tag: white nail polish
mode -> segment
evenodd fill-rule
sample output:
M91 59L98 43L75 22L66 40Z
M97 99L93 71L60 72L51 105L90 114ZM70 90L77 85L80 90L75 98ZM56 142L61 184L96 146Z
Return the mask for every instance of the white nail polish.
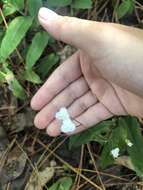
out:
M58 16L58 14L53 11L47 8L43 7L39 10L39 18L45 20L51 20Z

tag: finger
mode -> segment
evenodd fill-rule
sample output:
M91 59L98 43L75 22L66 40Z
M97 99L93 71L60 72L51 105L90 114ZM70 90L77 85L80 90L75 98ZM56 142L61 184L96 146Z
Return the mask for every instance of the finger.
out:
M68 109L68 111L70 115L72 118L76 117L80 115L84 112L90 107L96 103L97 103L98 100L97 99L95 95L90 91L87 92L87 93L82 96L72 103Z
M79 59L78 52L77 52L56 69L55 71L51 76L39 90L33 98L32 97L31 103L31 107L35 110L39 110L43 107L48 103L61 91L65 88L71 83L75 80L79 78L81 75L81 71L79 63Z
M89 49L88 46L91 50L91 44L93 44L93 37L92 37L94 34L95 39L98 41L103 38L104 34L101 39L101 31L104 32L103 25L105 24L101 24L98 22L79 19L78 18L68 17L61 16L50 10L46 8L41 8L38 15L39 21L44 28L55 38L69 44L73 45L78 48L86 50Z
M46 130L47 134L52 137L55 137L60 135L61 134L61 130L62 122L56 119L50 123L50 126L49 124ZM78 126L79 126L79 123L78 123L74 121L75 125Z
M70 135L73 134L75 134L85 130L90 127L97 124L102 121L110 118L114 115L107 109L106 108L103 104L99 103L96 104L88 109L87 111L82 114L78 117L75 118L75 121L80 123L79 124L79 125L74 132L75 133L70 133Z
M74 121L77 127L75 131L72 133L67 134L70 135L75 134L88 129L90 127L97 124L98 123L109 118L113 116L101 103L97 103L91 107L86 111L79 116L77 117L75 117ZM60 135L61 131L60 129L61 125L58 120L55 120L48 126L46 132L47 130L48 135L52 136L56 136Z
M79 98L70 105L68 109L69 115L73 118L78 116L86 110L97 102L97 98L93 95L91 91L88 91L87 93ZM60 132L60 127L62 123L59 120L55 119L49 126L48 124L47 131L48 135L55 137L56 136L60 135L61 131ZM79 125L79 123L76 124Z
M96 104L89 108L89 109L79 116L75 118L75 121L80 122L78 123L84 126L84 130L85 129L98 123L101 121L102 121L109 118L110 117L114 116L113 115L103 104L99 103Z
M41 129L46 128L49 123L54 119L55 115L55 114L61 107L65 107L69 106L72 102L87 92L89 88L84 78L82 76L81 78L71 84L66 88L59 94L47 105L39 112L35 118L34 122L35 126Z

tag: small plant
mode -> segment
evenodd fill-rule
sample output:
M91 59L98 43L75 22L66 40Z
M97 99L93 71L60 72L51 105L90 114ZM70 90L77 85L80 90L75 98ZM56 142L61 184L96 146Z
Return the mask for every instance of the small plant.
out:
M54 39L40 27L37 17L38 11L40 7L44 6L52 9L62 7L67 7L71 15L78 10L91 8L94 1L90 0L1 0L0 3L0 77L0 84L6 84L15 97L26 100L29 95L29 83L32 87L36 84L41 84L47 77L58 65L60 58L54 46L57 45ZM80 134L70 137L69 144L69 148L77 147L90 142L94 141L101 145L102 149L100 159L100 164L102 168L104 168L110 165L115 164L124 165L131 169L142 179L143 177L143 160L142 162L143 154L143 140L139 120L133 117L128 116L126 117L120 117L105 121L102 122ZM135 8L135 0L121 0L119 1L113 0L110 1L112 9L115 9L116 15L118 19L122 19L127 15L131 14ZM51 186L49 190L59 189L64 190L70 189L73 183L71 177L65 177L60 179Z
M119 20L120 19L121 19L128 15L131 15L133 12L135 8L135 1L133 0L119 0L121 1L112 0L112 5L115 10L116 14Z
M51 37L46 32L42 31L37 19L37 14L40 7L45 6L52 8L54 7L67 6L71 7L71 9L80 9L91 8L92 2L91 0L80 1L70 0L55 0L57 1L49 0L45 1L39 0L27 0L26 2L23 0L2 0L1 4L0 15L0 22L2 26L0 30L0 83L7 83L10 89L17 98L24 99L27 97L27 93L23 85L25 85L25 81L27 81L35 84L39 84L43 81L40 79L46 76L51 68L58 63L59 57L56 53L52 48L53 41ZM50 49L50 53L47 52L48 56L43 53L49 47Z
M94 127L87 130L81 134L76 135L71 137L70 140L69 146L70 148L79 146L86 143L93 141L100 143L103 147L100 160L100 165L101 163L102 168L104 168L114 163L122 164L131 169L134 170L139 177L143 178L143 164L142 160L143 154L143 150L139 147L143 147L143 138L141 132L140 124L138 120L137 119L133 117L128 116L126 117L120 117L112 120L106 121L104 121Z

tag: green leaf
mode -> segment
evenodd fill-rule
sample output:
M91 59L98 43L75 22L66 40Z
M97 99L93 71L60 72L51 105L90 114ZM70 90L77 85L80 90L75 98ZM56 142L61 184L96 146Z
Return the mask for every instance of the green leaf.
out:
M72 2L72 0L47 0L48 7L49 6L58 7L67 6L71 4Z
M38 59L39 59L48 43L49 39L49 34L48 36L47 32L38 32L34 37L27 53L26 60L26 69L31 70L31 69L35 64Z
M57 64L59 60L59 56L55 55L57 54L51 53L53 54L50 54L44 58L43 57L43 61L42 59L41 62L38 66L36 70L37 70L37 72L43 77L41 78L45 78L53 66Z
M102 137L102 133L105 133L109 131L115 124L113 121L104 121L100 123L93 127L88 129L80 134L75 135L70 137L69 146L70 150L73 147L77 147L82 145L83 144L89 143L91 141L95 141L102 142L106 141L106 137L105 139L104 134Z
M118 156L122 156L120 155L123 154L126 148L127 131L126 127L125 126L124 118L120 118L119 117L117 126L114 130L113 128L111 135L110 134L109 139L107 143L105 143L101 156L101 162L100 162L102 167L104 168L111 164L113 164L115 159L113 157L111 154L111 150L116 149L114 148L119 148L120 150L119 154L121 154Z
M26 98L26 94L24 89L16 78L13 73L8 67L9 66L7 62L6 61L3 65L2 69L3 75L4 77L5 75L5 81L8 85L9 90L11 90L14 96L18 97L16 98L24 99Z
M64 177L60 179L49 188L47 189L50 190L70 190L70 189L72 185L72 178L68 177Z
M5 75L1 70L0 73L0 82L5 82Z
M8 4L10 4L16 7L17 10L21 10L24 9L24 0L8 0L8 2L7 0Z
M23 79L27 80L28 81L36 84L40 84L42 82L39 76L32 70L27 70L25 71L24 71L23 75Z
M3 30L0 29L0 46L3 38L4 33Z
M24 37L27 31L31 25L32 24L32 20L31 17L27 17L19 16L21 17L17 17L13 20L11 22L2 41L0 51L0 59L4 61L4 60L8 58L9 55L13 52Z
M72 8L79 9L88 9L92 8L92 0L73 0L72 7Z
M141 129L139 121L135 118L131 117L127 117L126 120L127 125L126 123L126 125L128 129L128 139L132 142L133 146L127 148L127 150L128 152L135 169L136 172L138 176L142 178L143 180L143 148L142 150L143 144L143 135L142 137Z
M135 5L135 4L133 0L124 0L119 6L117 9L117 15L119 19L123 18L125 15L132 13L133 9L134 11Z
M10 4L6 3L5 5L4 3L2 10L3 14L5 17L10 15L16 12L17 8L16 10L16 7ZM1 15L0 16L0 23L2 23L3 19Z
M3 11L4 16L7 16L13 14L15 11L16 13L16 9L17 10L15 6L11 4L4 4L3 8L2 12Z
M16 78L11 82L10 90L11 89L15 97L16 96L17 98L24 99L26 98L26 94L24 89Z
M31 16L32 16L36 17L40 8L43 6L42 0L28 0L27 2L28 10Z

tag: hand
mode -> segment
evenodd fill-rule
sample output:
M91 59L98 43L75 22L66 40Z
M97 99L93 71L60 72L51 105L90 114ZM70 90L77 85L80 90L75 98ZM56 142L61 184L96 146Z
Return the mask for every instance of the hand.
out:
M64 106L67 107L70 114L72 118L76 121L78 126L75 133L82 131L95 124L101 121L109 118L115 115L124 115L128 113L141 117L143 113L143 99L120 87L109 80L106 79L107 75L106 71L105 74L99 65L106 65L110 64L109 60L116 61L115 56L111 51L108 46L108 51L104 51L108 44L109 37L100 32L98 35L103 37L104 39L99 40L99 38L96 38L97 33L91 40L95 41L94 45L94 49L91 44L87 40L88 43L84 44L85 37L89 39L91 35L89 34L82 39L78 39L79 37L79 27L77 27L77 31L71 32L70 28L68 32L68 23L61 26L65 21L64 20L60 21L57 25L50 26L49 22L44 22L40 20L41 24L55 37L60 39L65 42L69 42L82 50L78 51L58 68L41 88L37 93L32 100L31 104L32 108L36 110L40 110L35 119L35 124L38 128L42 129L47 128L47 133L51 136L56 136L60 134L60 122L54 119L55 114L59 109L59 108ZM82 22L85 22L83 26L89 28L89 21L81 21L75 19L72 24L76 26L76 22L81 22L80 28L82 28ZM102 27L106 30L106 24L101 24L100 22L99 31ZM60 30L54 30L57 26ZM109 30L109 26L107 23L107 30ZM113 74L114 70L110 70ZM63 31L67 29L67 32ZM72 32L72 38L70 37ZM78 38L75 36L78 35Z

